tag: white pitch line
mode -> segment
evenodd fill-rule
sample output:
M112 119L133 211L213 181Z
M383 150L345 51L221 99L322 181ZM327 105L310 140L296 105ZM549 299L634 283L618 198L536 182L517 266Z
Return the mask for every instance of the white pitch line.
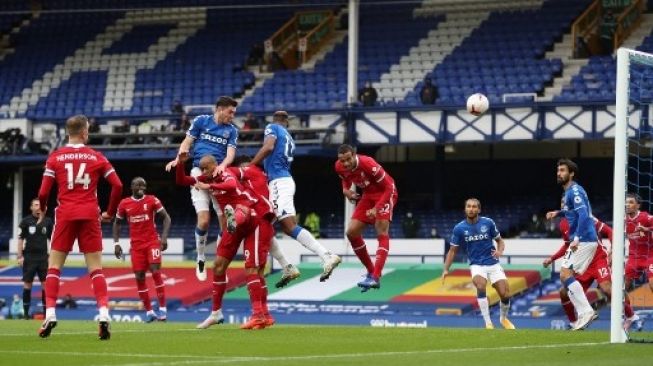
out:
M212 364L220 364L238 362L269 362L286 361L345 358L356 358L386 356L396 356L420 354L439 354L492 351L504 351L534 349L542 349L597 346L609 344L609 342L587 342L583 343L561 344L494 347L451 349L438 349L411 351L401 351L358 353L293 356L267 357L214 357L201 360L178 360L167 362L156 362L138 363L118 364L114 363L101 366L152 366L175 365ZM34 353L31 351L20 351L25 354ZM38 353L48 353L46 350Z
M116 334L129 333L155 333L180 331L181 332L199 332L203 331L193 328L183 328L181 329L176 329L172 330L166 329L142 329L122 330L118 330ZM97 331L67 332L63 332L53 331L52 335L56 337L62 335L70 335L93 334L97 334ZM38 335L35 333L1 333L0 337L35 337ZM145 327L149 325L144 324Z
M32 351L10 350L2 350L2 354L9 353L14 353L25 354L23 353L36 354L61 355L72 356L101 356L120 357L153 358L194 358L206 360L214 360L215 356L182 355L149 354L137 353L138 354L130 353L121 353L85 352L59 351Z

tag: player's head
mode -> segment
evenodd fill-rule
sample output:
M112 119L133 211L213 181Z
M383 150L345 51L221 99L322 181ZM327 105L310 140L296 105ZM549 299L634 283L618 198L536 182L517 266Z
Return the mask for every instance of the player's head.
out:
M625 206L626 214L634 214L640 209L641 199L639 195L635 193L630 192L626 194Z
M557 163L557 182L560 184L565 185L569 182L575 179L578 173L578 167L576 163L569 159L565 158L560 158Z
M217 162L214 156L209 154L202 156L199 163L199 167L203 175L207 177L211 177L216 166L217 166Z
M252 160L250 156L246 155L240 155L235 157L232 163L233 166L238 167L245 167L250 165L251 160Z
M347 144L339 145L338 152L338 159L345 169L350 170L354 169L356 166L356 152L353 146Z
M289 124L288 120L289 116L287 112L282 110L278 110L280 111L276 111L273 115L273 123L281 125L286 128L287 128Z
M41 212L40 202L38 198L33 198L31 201L30 206L30 210L32 214L32 215L36 216L40 214Z
M76 115L67 119L66 124L66 132L69 138L69 141L72 140L71 144L72 143L85 143L88 141L89 133L89 123L88 118L84 115Z
M214 117L218 122L225 123L229 123L233 120L236 110L238 103L232 98L228 96L220 96L216 102L215 107L216 109Z
M476 219L481 211L481 204L479 199L471 197L472 198L468 198L465 202L465 212L467 219L471 220Z
M145 179L141 177L136 177L132 179L131 184L131 189L133 197L138 198L142 198L145 194L145 193L147 186Z

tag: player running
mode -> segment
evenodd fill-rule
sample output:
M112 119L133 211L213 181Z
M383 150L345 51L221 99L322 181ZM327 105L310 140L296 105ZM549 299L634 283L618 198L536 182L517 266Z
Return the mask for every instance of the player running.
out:
M465 211L466 219L455 225L450 243L451 245L444 262L444 268L441 279L444 284L458 249L461 245L465 244L470 264L470 269L473 283L476 288L478 305L484 320L486 329L495 329L490 317L488 300L486 294L487 282L489 281L500 297L500 322L505 329L516 329L508 318L510 307L510 294L508 281L499 260L505 248L505 244L495 223L492 219L479 215L481 211L481 202L475 198L468 198L465 203ZM495 248L494 241L498 244Z
M72 249L73 243L77 240L80 252L84 254L85 259L99 311L99 339L104 340L110 339L107 285L102 269L102 235L100 225L100 220L107 222L113 219L121 196L122 184L114 169L104 155L84 145L89 139L89 122L85 115L76 115L66 120L66 132L68 136L68 144L52 152L46 162L42 181L38 196L41 208L39 223L45 217L48 199L52 185L56 182L58 186L57 200L59 204L55 211L55 224L51 240L52 245L49 260L49 266L45 282L46 308L45 318L39 331L39 337L47 338L57 323L55 308L59 290L61 270L68 254ZM108 208L101 215L97 197L97 187L100 177L104 177L112 187Z
M124 218L129 222L130 245L130 258L137 285L138 294L146 310L146 322L149 323L156 320L167 321L167 313L165 291L165 286L161 272L162 252L167 249L167 240L171 223L171 219L166 210L159 199L153 195L146 195L147 182L141 177L135 177L131 182L132 195L122 200L119 205L117 214L113 224L114 253L117 259L123 258L123 250L119 242L120 230L120 223ZM153 309L150 301L149 292L146 281L146 273L149 269L154 283L159 305L159 314L157 315ZM160 239L156 229L155 216L159 216L163 221L163 227Z
M309 231L297 224L294 202L294 196L296 188L295 183L290 172L290 167L294 157L295 145L293 139L287 130L288 124L288 113L284 111L276 111L273 116L273 123L267 125L264 132L264 143L252 160L250 165L258 165L262 163L269 182L270 200L273 204L276 217L283 231L288 235L299 242L306 248L321 258L323 266L323 272L320 277L320 282L328 279L333 271L341 262L341 258L333 254L320 244Z
M355 253L368 272L366 277L357 284L365 292L372 288L376 289L380 288L380 280L390 246L389 229L392 220L393 210L397 202L398 194L393 178L371 157L356 153L355 149L351 145L343 144L338 149L338 159L335 164L335 170L341 179L343 195L352 202L357 202L356 207L346 232L347 237L350 242ZM374 225L377 233L378 246L374 264L372 262L361 234L367 225ZM350 190L353 184L363 191L362 196Z

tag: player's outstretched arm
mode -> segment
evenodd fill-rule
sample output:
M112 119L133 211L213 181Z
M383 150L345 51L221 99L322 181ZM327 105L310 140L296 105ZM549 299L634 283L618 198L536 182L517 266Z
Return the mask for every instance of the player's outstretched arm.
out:
M263 145L259 150L251 161L249 165L261 165L264 159L271 154L274 149L274 146L277 138L273 135L269 135L265 137Z
M180 145L178 153L178 157L177 157L166 164L165 170L169 172L180 162L179 157L179 155L184 154L188 154L192 145L194 141L193 137L187 135L184 139Z
M161 250L164 251L167 249L167 240L169 233L169 232L171 225L171 219L165 208L163 208L156 214L163 219L163 225L161 237Z
M191 176L187 176L185 172L185 168L182 162L181 164L176 165L176 171L175 180L177 185L188 186L192 186L196 184L198 182L197 179Z

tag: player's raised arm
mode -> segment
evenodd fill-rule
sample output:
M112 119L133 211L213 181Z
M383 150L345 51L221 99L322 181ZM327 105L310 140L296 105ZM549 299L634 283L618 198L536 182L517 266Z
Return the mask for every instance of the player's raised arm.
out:
M276 134L270 126L265 129L264 136L264 142L263 144L250 163L250 165L260 165L266 157L270 155L273 152L275 144L277 138Z

